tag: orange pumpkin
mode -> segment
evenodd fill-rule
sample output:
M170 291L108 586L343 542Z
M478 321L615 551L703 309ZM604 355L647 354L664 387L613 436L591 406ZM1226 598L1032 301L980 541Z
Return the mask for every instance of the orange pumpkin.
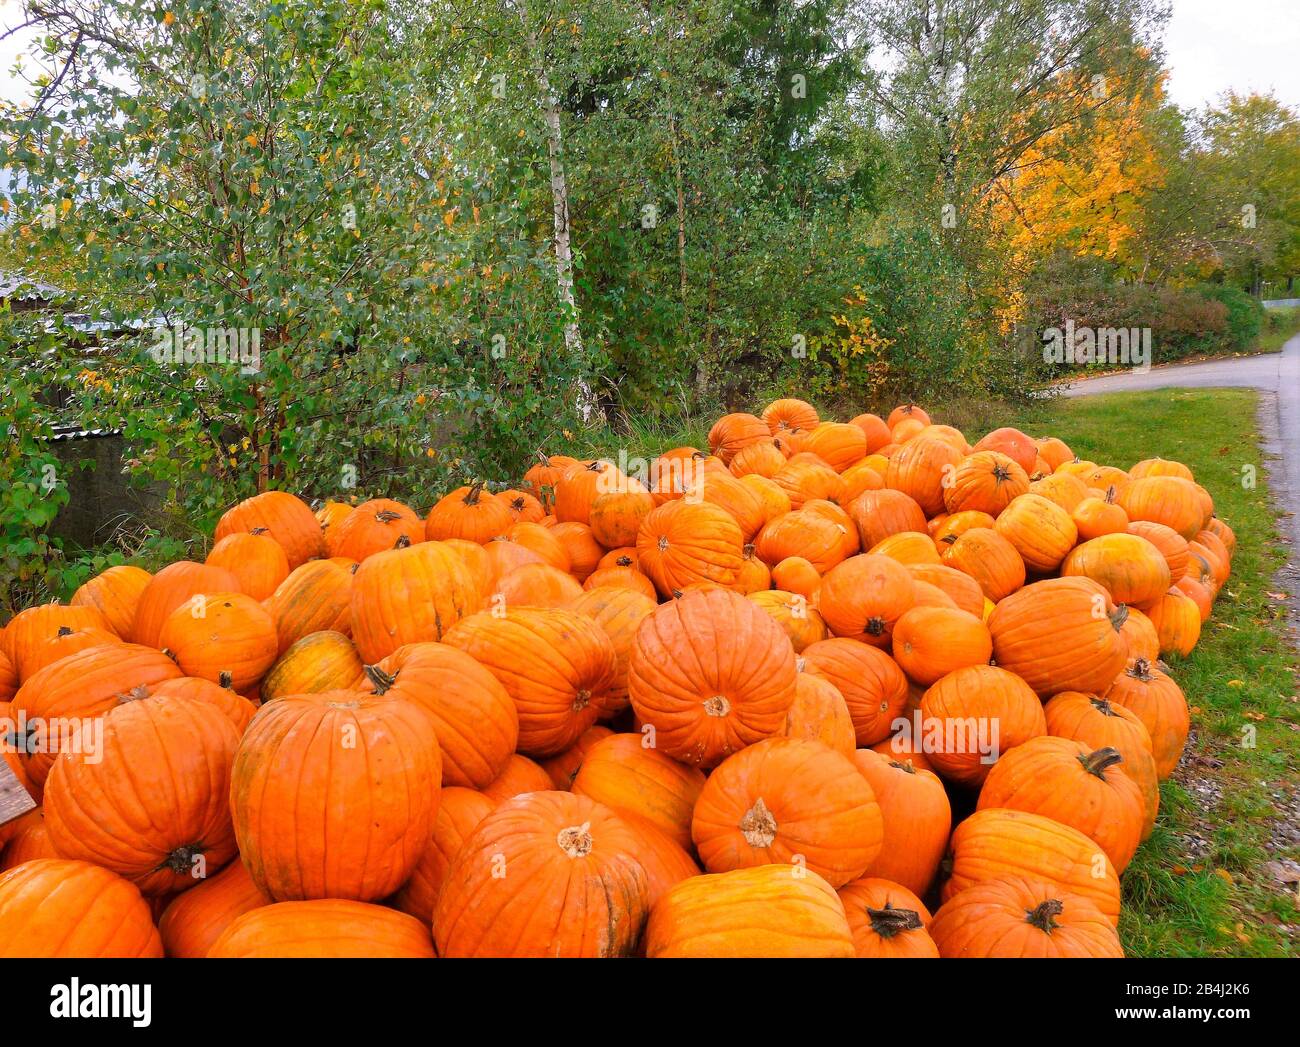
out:
M351 588L353 576L348 570L326 559L306 563L295 569L276 589L264 605L274 620L278 639L278 653L282 654L297 641L310 634L322 631L333 631L351 635Z
M238 579L240 591L259 601L267 599L287 577L290 570L288 559L283 547L261 529L246 533L237 533L229 535L217 542L205 560L206 565L227 569Z
M773 618L789 638L796 653L800 653L809 645L827 638L828 631L819 612L803 594L783 589L774 589L748 594L748 598Z
M425 541L425 523L411 508L397 501L382 498L367 501L357 506L353 512L328 530L325 537L329 557L344 557L360 563L370 556L385 551L404 548Z
M589 751L600 741L611 736L615 733L608 727L598 723L584 732L576 742L562 753L541 761L540 765L549 777L554 789L568 792Z
M748 599L724 589L688 593L678 600L660 606L642 622L633 644L628 679L631 701L641 722L655 729L654 747L677 760L706 768L715 766L733 752L779 731L796 692L795 654L789 640L774 620Z
M248 911L271 904L271 900L257 888L240 860L236 859L215 875L210 876L195 887L179 895L169 903L158 921L158 928L166 955L170 958L204 958L231 923Z
M531 792L546 791L551 788L550 777L546 769L533 761L518 754L511 754L501 775L481 791L497 805L522 794Z
M992 451L998 452L1011 459L1027 474L1033 472L1035 462L1038 457L1038 447L1032 439L1018 429L1007 427L993 430L974 445L974 452Z
M962 610L939 607L912 607L899 618L892 633L892 650L894 658L910 679L927 687L947 674L963 667L987 664L992 654L992 639L982 620Z
M516 568L497 580L491 599L494 608L529 607L563 607L581 595L583 591L582 585L569 574L545 563L529 563Z
M729 757L710 775L697 800L691 822L691 834L706 870L718 872L797 860L836 888L860 876L881 851L884 824L871 787L849 759L818 742L799 739L773 738L758 742Z
M801 430L810 431L816 428L820 421L817 410L810 404L802 400L789 398L775 400L767 405L761 413L761 418L767 425L771 434L775 436L789 430Z
M772 432L767 423L753 415L742 413L733 413L721 417L713 426L708 435L709 450L721 459L724 464L729 463L737 452L748 445L770 439Z
M484 818L496 808L495 802L483 794L467 788L449 787L442 790L438 812L431 836L410 877L392 898L391 903L395 908L414 917L427 927L431 922L438 895L453 859Z
M278 491L268 491L244 500L226 512L219 521L214 532L214 541L219 542L230 534L265 532L284 548L291 570L323 553L323 545L320 524L308 505L292 494Z
M695 581L707 581L726 586L734 585L742 565L744 540L740 528L727 512L707 502L691 502L681 498L658 507L645 518L637 536L638 566L654 583L661 596L668 598Z
M149 647L159 647L162 630L172 612L198 594L232 592L240 592L240 583L233 573L223 568L184 561L178 561L163 568L152 577L140 595L130 637L131 642Z
M1040 495L1028 493L1015 498L998 517L993 526L995 531L1009 542L1021 556L1027 570L1040 574L1056 571L1079 539L1077 528L1069 513L1059 505Z
M218 592L194 597L187 604L177 607L165 622L158 639L163 651L173 657L185 675L206 679L241 692L255 685L275 662L278 649L278 639L274 620L261 604L249 596L236 592Z
M1091 899L1055 884L1029 877L1009 876L976 883L948 899L935 916L929 930L942 958L1122 958L1124 954L1113 924Z
M1104 699L1114 705L1126 708L1141 720L1149 733L1158 776L1163 780L1170 775L1181 757L1190 729L1190 716L1185 696L1176 682L1160 669L1143 659L1134 659L1104 692Z
M859 427L844 423L823 423L811 432L804 444L803 450L817 455L838 473L843 473L851 466L863 459L867 455L865 434Z
M1076 576L1090 578L1104 587L1116 603L1144 604L1156 599L1170 587L1171 582L1168 564L1158 548L1143 537L1127 533L1117 533L1090 540L1078 545L1065 559L1061 566L1061 577Z
M928 759L945 779L970 787L982 785L994 765L1012 748L1047 732L1042 703L1024 681L1004 668L980 665L959 669L941 678L923 694L920 709Z
M880 852L867 868L864 875L891 881L917 894L924 894L935 877L948 842L952 819L950 804L942 782L930 771L877 751L862 748L851 755L854 765L870 785L882 812L883 826L883 844Z
M797 678L795 699L787 713L786 720L780 733L784 737L819 741L835 751L850 755L856 750L856 737L852 719L843 696L834 685L824 678L807 672L800 672Z
M150 696L115 709L105 718L102 737L92 752L62 752L46 782L43 809L51 843L63 857L95 862L132 881L146 896L160 895L194 886L210 870L219 869L236 854L229 802L231 766L240 735L220 709L205 703Z
M444 957L614 957L632 954L648 911L648 880L644 867L632 856L638 847L634 832L613 810L590 799L567 792L537 792L507 801L481 821L448 868L433 917L438 954Z
M1170 588L1167 592L1150 604L1143 605L1142 609L1156 629L1161 655L1177 654L1183 657L1189 655L1199 639L1201 628L1201 612L1195 600L1178 588Z
M911 564L909 570L917 582L929 583L940 589L950 597L958 608L982 619L984 607L984 596L978 582L969 575L954 568L941 565Z
M428 927L407 914L389 908L346 899L332 898L319 900L291 901L258 907L236 918L217 939L208 955L213 958L430 958L434 955Z
M1014 545L995 530L984 528L972 528L964 533L942 552L942 564L967 573L978 582L985 596L995 604L1020 589L1026 581L1026 567L1024 561Z
M986 450L973 453L960 460L953 470L943 491L943 502L948 512L953 513L969 510L985 512L996 518L1015 498L1028 492L1029 478L1024 469L1015 461L1000 452Z
M612 700L609 693L616 685L617 655L607 633L591 619L566 609L515 607L502 614L483 612L462 620L446 633L443 641L466 652L494 676L514 700L519 720L518 747L524 753L542 756L556 755L573 744Z
M760 559L772 569L788 558L799 557L808 561L820 576L844 560L846 535L843 526L826 515L807 510L789 512L765 525L757 536L755 550Z
M424 522L423 535L427 541L436 541L455 538L481 543L507 531L515 521L510 505L486 490L483 482L461 487L441 498L430 511Z
M858 746L869 746L888 737L894 730L893 720L901 714L908 697L907 679L898 664L886 653L869 645L847 638L833 638L808 645L802 652L806 671L825 678L840 691L850 712Z
M854 638L875 646L888 647L895 624L915 601L914 581L907 568L889 557L872 554L861 554L850 558L829 571L823 579L819 592L819 609L829 629L834 635Z
M965 455L946 441L921 437L910 441L890 458L883 477L886 487L903 493L914 499L928 517L945 510L945 495L947 487Z
M69 601L71 606L88 606L97 609L103 616L110 630L123 639L130 637L139 599L152 576L141 568L128 565L118 565L106 569L80 586Z
M933 918L919 898L905 887L886 878L866 876L842 887L838 892L853 936L856 954L860 958L938 958L938 950L926 929Z

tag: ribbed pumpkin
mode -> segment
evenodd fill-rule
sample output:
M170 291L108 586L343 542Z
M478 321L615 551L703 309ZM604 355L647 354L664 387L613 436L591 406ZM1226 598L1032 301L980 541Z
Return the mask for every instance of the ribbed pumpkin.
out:
M552 788L550 777L546 769L529 759L516 753L510 756L502 773L481 791L497 805L524 793L546 791Z
M148 697L115 709L105 718L102 739L93 753L63 752L46 781L43 809L51 843L62 856L101 864L136 884L145 895L160 895L194 886L201 878L225 865L236 853L229 804L230 768L240 736L231 721L215 706L195 701Z
M946 484L951 481L964 457L963 453L946 441L921 437L910 441L890 458L883 477L886 487L902 492L915 500L928 517L945 510Z
M1109 495L1104 498L1090 496L1082 500L1072 511L1072 520L1076 526L1079 540L1085 542L1111 534L1126 533L1131 519L1121 506L1115 503Z
M518 544L538 554L545 563L562 571L568 572L571 565L567 550L555 536L551 529L537 523L520 522L513 525L504 534L495 536L491 542L507 541Z
M816 454L837 472L842 473L867 455L865 433L858 427L850 424L827 422L818 426L809 435L803 446L805 452Z
M953 544L965 532L974 528L993 528L995 524L994 517L985 512L973 510L965 510L956 513L944 514L931 518L928 524L928 531L937 548L942 549Z
M748 598L772 618L782 629L790 640L796 653L800 653L811 644L827 638L828 631L820 614L804 595L780 589L749 593Z
M582 595L583 589L581 584L569 574L545 563L529 563L516 568L498 579L490 601L494 608L534 607L547 608L563 607Z
M1053 471L1061 465L1076 458L1073 452L1065 442L1055 437L1040 438L1034 441L1040 458L1044 460Z
M1149 733L1158 777L1163 780L1170 775L1181 757L1190 729L1190 716L1185 696L1176 682L1160 669L1143 659L1134 659L1104 692L1103 697L1110 703L1126 708L1140 719Z
M617 682L617 652L605 631L590 619L569 609L511 608L503 614L483 612L462 620L445 635L445 642L466 652L497 678L515 703L519 719L518 749L522 752L544 757L567 750L613 700L610 695Z
M589 526L576 521L557 523L550 528L552 534L560 544L569 560L569 570L580 582L585 580L596 568L606 550L594 537Z
M1117 609L1116 618L1121 636L1125 642L1128 658L1144 657L1152 661L1158 660L1159 654L1159 637L1153 624L1147 616L1136 608L1121 604Z
M852 762L870 785L880 807L883 821L883 842L879 854L868 866L863 875L892 881L918 894L924 894L935 877L946 847L951 827L951 807L942 782L930 770L920 769L891 755L863 748L852 754Z
M547 515L546 510L535 496L527 491L519 489L507 489L497 493L497 498L506 504L512 519L516 523L524 522L537 523Z
M709 581L728 587L735 582L742 564L744 540L740 528L727 512L707 502L697 503L679 499L658 507L645 518L637 537L639 568L651 578L661 596L670 597L693 582Z
M164 567L153 576L141 594L130 636L131 642L150 647L159 647L162 630L172 612L198 594L233 592L240 592L239 580L229 571L222 568L185 561L178 561Z
M1119 533L1096 538L1078 545L1061 563L1061 576L1066 577L1088 577L1102 585L1116 603L1144 604L1156 599L1170 587L1170 574L1167 562L1156 546L1138 535Z
M481 790L501 774L518 742L519 722L514 702L494 675L463 651L444 643L420 643L404 646L376 665L367 666L360 690L419 704L434 720L442 761L442 784Z
M660 898L678 883L701 874L701 869L689 851L647 820L625 810L619 810L619 816L632 831L635 847L629 854L643 866L647 877L647 906L651 911Z
M435 541L456 538L482 543L508 530L515 521L508 502L499 499L480 483L460 487L444 496L434 505L425 519L423 533L426 540Z
M889 654L849 638L833 638L809 645L802 653L806 671L824 677L840 691L850 712L858 746L869 746L892 734L894 719L900 715L907 701L907 680L901 669Z
M816 428L820 421L817 410L810 404L800 399L782 398L769 403L763 410L760 417L767 425L771 434L775 436L789 430L801 430L810 431Z
M496 803L484 794L463 787L449 787L442 790L439 808L431 836L410 877L392 898L391 903L394 907L416 918L427 927L431 922L438 895L453 859L484 818L495 809Z
M1148 837L1154 826L1159 806L1159 787L1150 734L1141 720L1131 710L1094 695L1077 692L1062 692L1051 699L1044 708L1049 734L1082 743L1092 751L1105 748L1115 748L1123 758L1118 769L1129 776L1138 786L1144 808L1142 840Z
M1188 656L1199 640L1202 622L1200 609L1194 600L1179 588L1172 587L1155 601L1141 607L1157 631L1161 655L1177 654L1183 657Z
M1118 769L1123 757L1113 746L1096 749L1069 739L1044 736L1030 739L1001 756L982 786L977 808L1007 808L1040 814L1079 830L1103 848L1117 872L1123 873L1139 844L1146 810L1138 784Z
M132 643L87 649L40 670L18 690L12 701L12 717L25 717L30 733L28 755L24 756L24 767L34 783L43 784L62 744L74 740L63 730L49 731L50 725L71 724L100 716L137 696L147 695L149 686L184 675L172 660L157 650Z
M859 877L880 852L883 836L883 821L871 788L846 757L817 742L799 739L777 738L760 741L731 756L710 775L696 803L691 823L691 834L704 867L712 873L765 864L799 861L837 887Z
M278 641L274 620L261 604L249 596L236 592L219 592L199 595L174 610L165 622L159 638L161 648L175 659L185 675L206 679L241 692L255 685L276 661Z
M873 751L887 756L894 761L917 770L927 770L934 774L934 768L929 758L924 752L925 740L920 732L914 732L909 724L907 728L869 747Z
M733 752L779 731L796 692L795 654L788 638L772 618L748 599L726 590L692 592L659 607L642 622L633 644L628 679L631 701L641 722L654 727L654 746L672 758L697 766L712 768Z
M206 565L227 569L238 579L240 591L259 601L267 599L287 577L290 570L288 559L283 547L260 528L252 532L230 534L216 543L205 560Z
M264 604L276 624L279 654L283 653L296 642L309 634L322 631L333 631L351 635L351 597L352 573L326 559L306 563L294 569Z
M363 660L372 665L407 643L441 640L458 621L475 613L483 607L483 598L461 556L442 542L424 542L411 547L378 553L360 565L353 579L351 595L352 637Z
M258 710L253 702L228 688L204 679L192 677L180 677L163 681L142 689L139 695L160 698L182 699L201 702L215 707L233 724L238 734L242 734Z
M615 734L596 743L587 754L572 785L572 791L621 812L629 812L645 819L683 847L691 846L691 815L705 782L703 772L673 760L647 745L648 735L636 734Z
M933 918L918 897L905 887L886 878L867 876L846 885L838 890L854 940L856 955L860 958L938 958L938 950L926 929Z
M1087 578L1059 578L1035 582L1000 602L988 619L996 664L1021 677L1031 688L1045 696L1068 690L1098 693L1104 690L1123 667L1127 656L1126 645L1113 620L1118 613L1105 588Z
M262 680L259 692L264 702L288 695L352 688L362 679L362 663L350 639L340 632L322 631L307 635L292 645L275 663Z
M941 559L935 544L930 535L918 532L904 532L887 537L868 551L871 555L887 556L906 566L911 566L915 564L941 565Z
M886 488L878 490L868 490L847 506L850 515L858 530L862 548L869 549L891 535L902 532L925 532L927 520L925 512L915 500L902 492Z
M118 565L106 569L80 586L70 600L70 606L88 606L97 609L103 616L111 630L124 640L130 637L139 599L152 576L141 568L129 565Z
M918 421L924 426L931 425L931 419L927 412L917 405L909 403L898 406L892 410L887 419L888 426L892 430L901 422L905 420L913 420Z
M1016 746L1045 733L1046 725L1041 703L1032 690L1018 677L1004 668L980 665L956 670L942 678L925 692L920 706L927 756L941 775L950 781L970 787L982 784L995 762Z
M269 904L271 900L256 887L241 861L235 859L219 872L179 895L167 905L157 923L166 955L171 958L204 958L231 923L245 913Z
M950 474L949 481L943 489L943 502L948 512L954 513L966 510L982 511L996 517L1018 496L1026 493L1029 488L1029 479L1024 469L1012 459L999 452L986 450L973 453L960 460Z
M883 476L864 460L850 467L841 474L844 487L840 504L848 505L859 496L869 490L879 490L884 487Z
M941 565L912 564L907 566L915 580L933 585L948 595L958 608L978 618L982 618L984 607L984 596L978 582L969 575L954 568Z
M648 912L648 879L644 867L632 856L638 848L633 830L609 807L571 792L534 792L506 802L484 818L456 856L446 874L432 919L439 955L446 957L618 957L632 954Z
M866 438L866 449L868 454L872 454L890 442L892 437L889 427L879 416L869 413L863 413L851 419L851 423L862 429Z
M614 681L599 703L598 718L609 719L629 704L627 683L632 644L637 630L642 620L656 608L652 587L649 594L627 588L598 587L584 593L568 604L568 609L594 621L606 633L614 647L616 659Z
M751 444L740 450L732 459L728 467L732 474L738 478L753 474L769 478L786 463L786 455L775 440L770 441Z
M999 452L1014 461L1027 474L1033 471L1033 467L1038 455L1038 448L1034 441L1020 430L1009 427L993 430L974 445L974 452L992 451Z
M420 543L425 540L425 523L411 508L397 501L382 498L369 500L357 506L355 510L326 533L327 554L331 557L344 557L360 563L371 555Z
M839 502L844 499L845 485L843 479L837 472L815 455L802 454L794 456L773 475L772 479L789 497L792 509L798 510L811 500L824 499Z
M874 646L885 647L889 645L895 624L904 612L910 609L915 599L913 578L906 567L889 557L872 554L861 554L850 558L829 571L822 580L819 596L819 609L828 627L835 635L857 639Z
M161 958L164 952L148 906L135 886L103 867L80 861L48 858L26 863L0 875L0 958Z
M851 715L843 696L829 680L812 673L800 672L797 678L795 699L787 713L785 722L780 733L782 737L819 741L835 751L850 755L856 750L856 736Z
M122 640L113 632L97 626L83 626L75 629L62 626L55 635L34 646L26 647L18 667L17 680L25 680L44 667L78 652L92 647L121 644Z
M779 590L789 592L815 604L817 600L822 580L814 564L801 556L791 556L780 561L771 568L772 585ZM822 622L824 628L824 618Z
M1031 482L1029 492L1046 498L1071 515L1078 505L1088 497L1088 489L1081 479L1073 474L1058 472Z
M754 474L748 474L740 478L740 482L751 490L757 497L762 506L765 524L791 511L792 508L789 495L773 480Z
M1140 520L1130 522L1127 528L1127 533L1141 537L1157 548L1166 562L1171 579L1176 582L1186 573L1189 557L1188 544L1186 540L1171 528L1163 524Z
M563 752L540 762L540 765L549 777L555 790L571 790L572 784L588 752L600 741L615 734L610 728L601 723L587 729L574 744Z
M854 958L855 945L842 902L825 879L801 866L770 864L718 874L693 877L676 884L656 904L645 930L646 954L649 958Z
M1213 599L1209 587L1189 576L1185 576L1174 583L1174 587L1193 600L1199 611L1202 623L1209 619L1212 611ZM1152 631L1153 642L1149 652L1141 652L1153 660L1159 656L1160 642L1153 623L1144 615ZM1139 654L1130 646L1130 656Z
M1132 521L1143 520L1164 524L1186 539L1191 540L1203 525L1205 514L1195 486L1191 481L1175 476L1149 476L1131 481L1119 492L1116 500Z
M910 679L921 685L930 685L948 673L967 666L987 664L992 654L992 642L988 629L980 619L962 610L928 606L911 608L898 619L892 634L892 652L895 659Z
M363 900L387 897L409 877L431 833L438 807L442 767L433 719L414 702L344 691L280 698L261 709L241 739L231 775L230 802L239 851L255 884L273 899L349 898Z
M1026 577L1025 563L1013 544L995 530L986 528L973 528L963 533L955 542L945 548L942 554L943 565L962 571L976 580L987 598L996 603L1018 590L1024 585Z
M603 545L613 548L634 544L642 521L655 507L655 501L649 492L636 480L628 480L620 489L598 492L590 506L589 522L594 538ZM748 488L741 489L748 495Z
M772 432L767 423L752 415L743 413L727 414L717 420L708 434L708 441L711 452L716 455L725 463L729 463L737 452L748 445L770 439Z
M1078 537L1077 528L1069 513L1052 501L1037 494L1027 493L1015 498L1000 514L993 526L995 531L1009 542L1020 555L1028 571L1043 574L1055 571L1074 547Z
M1120 880L1103 849L1077 830L1041 815L1008 809L990 808L976 811L957 826L950 841L951 873L941 892L945 902L972 885L1012 875L1040 879L1092 901L1113 927L1117 924L1120 910Z
M385 907L351 900L331 898L318 900L290 901L255 908L234 920L211 947L210 958L432 958L434 954L427 925L404 913Z
M841 526L827 516L806 510L788 513L766 524L758 534L755 544L756 554L770 567L774 567L783 560L798 555L810 561L819 574L823 574L845 559L845 536Z
M1023 876L1006 876L974 884L945 902L928 928L942 958L1122 958L1124 954L1114 926L1090 898L1045 881Z
M319 523L307 503L287 492L269 491L244 500L226 512L215 527L214 540L219 542L230 534L264 531L284 549L291 569L322 554L322 535Z
M524 473L524 485L539 501L548 512L553 506L555 486L569 468L578 464L576 459L563 455L547 456L539 451L537 456L538 460Z

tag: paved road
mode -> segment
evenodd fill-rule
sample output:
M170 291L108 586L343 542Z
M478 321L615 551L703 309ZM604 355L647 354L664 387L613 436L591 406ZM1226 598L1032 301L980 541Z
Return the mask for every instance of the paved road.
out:
M1281 506L1292 514L1286 523L1292 542L1289 557L1294 568L1300 569L1300 393L1300 334L1285 343L1281 353L1156 368L1146 373L1129 373L1080 381L1065 390L1063 395L1073 397L1107 392L1180 387L1206 388L1225 387L1252 387L1260 390L1259 420L1265 452L1276 457L1269 465L1270 481Z

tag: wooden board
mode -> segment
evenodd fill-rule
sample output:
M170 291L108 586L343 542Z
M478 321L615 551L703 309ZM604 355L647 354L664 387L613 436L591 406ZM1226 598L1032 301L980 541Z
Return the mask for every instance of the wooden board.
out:
M5 760L0 759L0 826L35 809L36 804L13 770Z

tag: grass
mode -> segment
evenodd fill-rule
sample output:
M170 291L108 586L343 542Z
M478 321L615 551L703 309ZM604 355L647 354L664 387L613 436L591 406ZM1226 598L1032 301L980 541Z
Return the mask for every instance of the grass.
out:
M1250 390L1162 390L1061 400L1027 409L993 408L972 433L998 424L1015 424L1029 432L1058 434L1082 457L1127 468L1139 459L1156 455L1186 462L1215 498L1217 514L1232 525L1239 539L1232 573L1190 658L1168 660L1192 707L1193 737L1187 754L1172 779L1163 784L1158 826L1123 876L1125 909L1120 929L1128 953L1141 956L1276 956L1300 953L1300 896L1275 881L1265 863L1282 858L1300 859L1300 847L1268 844L1280 820L1295 819L1295 796L1280 811L1278 797L1291 793L1300 767L1300 700L1297 696L1297 655L1286 639L1284 606L1274 575L1286 557L1263 475L1255 417L1256 394ZM1257 486L1243 486L1244 467L1254 468Z
M1287 340L1300 330L1300 307L1287 309L1271 310L1266 312L1260 333L1257 337L1251 351L1262 353L1279 352Z

